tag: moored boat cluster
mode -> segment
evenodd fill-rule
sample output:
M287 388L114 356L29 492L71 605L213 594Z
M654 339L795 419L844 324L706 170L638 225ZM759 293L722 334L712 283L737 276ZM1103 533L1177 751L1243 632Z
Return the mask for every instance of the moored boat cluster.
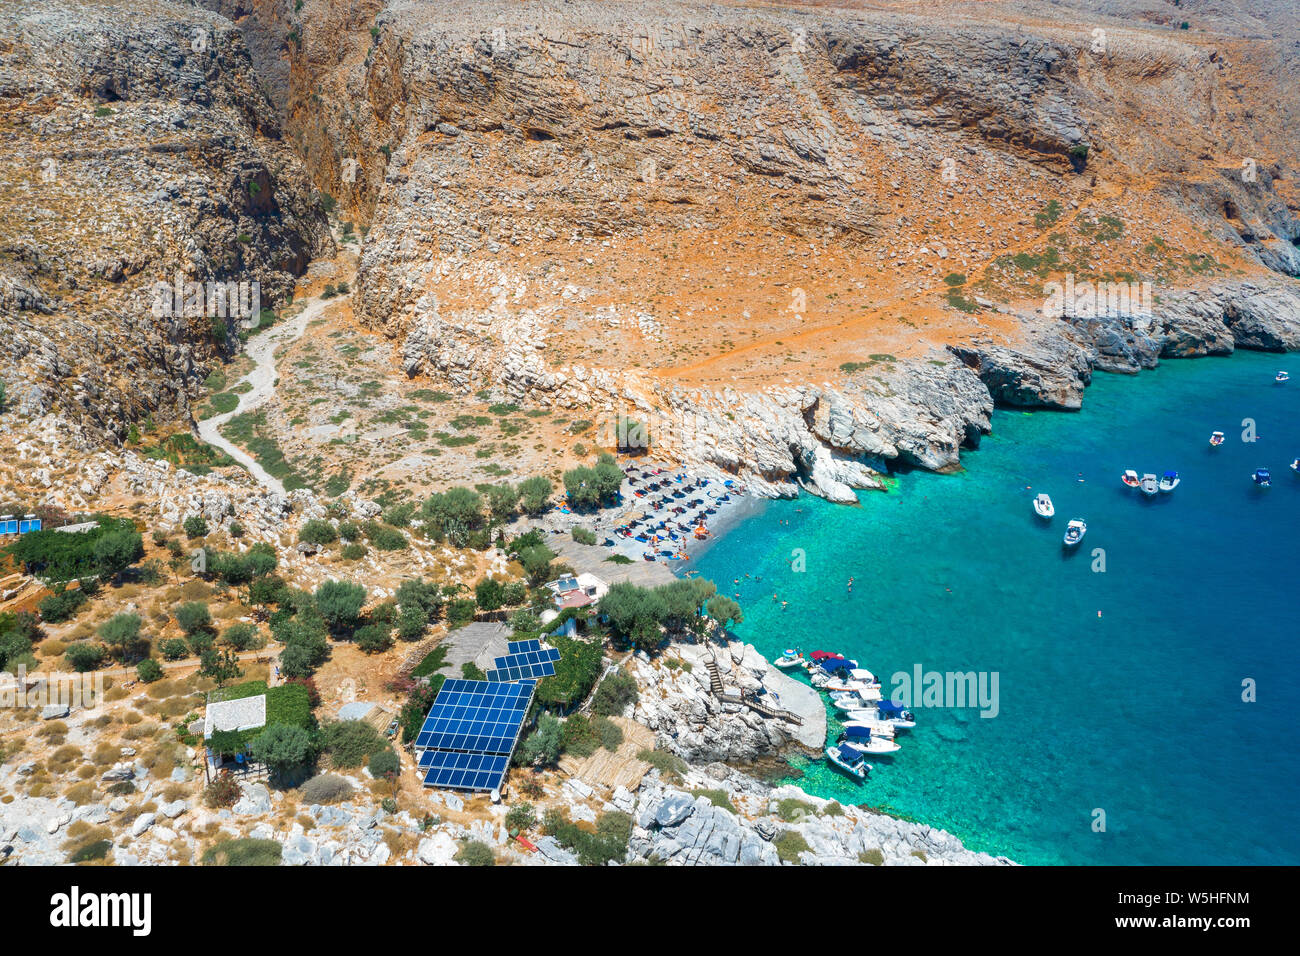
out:
M879 680L869 671L858 666L858 662L837 653L815 650L807 657L791 648L773 662L777 667L787 670L800 668L806 671L813 686L829 695L832 704L844 722L844 729L825 753L831 764L859 781L864 780L873 767L866 762L867 757L890 757L901 749L895 738L896 731L915 727L915 717L900 704L884 699Z

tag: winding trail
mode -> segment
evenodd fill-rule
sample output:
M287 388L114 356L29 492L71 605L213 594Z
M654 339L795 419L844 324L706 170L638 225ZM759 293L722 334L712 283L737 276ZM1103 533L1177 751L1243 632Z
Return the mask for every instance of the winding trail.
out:
M219 429L236 416L257 409L274 395L277 378L275 354L277 348L290 343L301 337L309 323L330 305L342 297L327 299L317 297L307 300L306 306L296 315L278 324L266 332L253 338L245 351L246 356L254 362L254 368L233 385L246 382L252 385L251 390L239 396L239 404L231 411L198 422L198 432L205 442L220 449L244 466L256 480L269 490L280 495L286 494L283 484L269 473L245 451L221 435Z

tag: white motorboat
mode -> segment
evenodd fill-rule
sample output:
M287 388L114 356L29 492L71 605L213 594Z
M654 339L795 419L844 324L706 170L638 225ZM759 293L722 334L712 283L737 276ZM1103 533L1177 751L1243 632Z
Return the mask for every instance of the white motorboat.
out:
M912 712L892 700L885 700L877 704L876 708L879 718L899 729L909 729L915 727L915 718Z
M1147 473L1142 476L1140 484L1140 489L1144 495L1149 497L1157 494L1159 490L1159 482L1156 474Z
M866 692L856 691L837 691L830 694L832 706L840 713L847 713L855 710L871 708L883 699L879 685L869 688Z
M873 674L865 669L854 668L831 675L813 673L811 680L814 685L820 689L828 692L839 691L853 691L862 688L879 688L879 683Z
M869 709L849 711L844 716L847 722L863 725L870 729L871 733L877 735L892 739L895 733L895 725L887 721L881 720L876 709Z
M1086 522L1082 519L1071 519L1068 524L1063 540L1063 544L1068 547L1073 547L1079 544L1082 540L1086 533Z
M1121 481L1127 486L1132 488L1136 488L1140 486L1141 482L1136 472L1132 469L1128 469L1123 472Z
M802 666L804 662L803 658L793 649L786 649L782 655L773 661L774 666L781 669L786 670Z
M1296 458L1289 466L1294 473L1300 474L1300 458Z
M902 748L892 737L875 733L868 724L856 723L845 723L845 729L836 742L842 745L847 744L872 756L884 756L894 754Z
M1033 502L1033 507L1035 512L1038 516L1047 519L1054 517L1054 506L1049 495L1043 493L1036 496Z
M1159 482L1159 491L1162 493L1169 493L1174 491L1180 483L1180 477L1177 471L1165 471Z
M843 701L856 702L866 705L879 701L883 699L880 683L867 684L858 682L851 682L847 685L832 687L828 685L818 688L831 693L833 702ZM846 709L858 709L855 707L850 707Z
M1278 371L1275 376L1275 382L1282 383L1289 381L1289 373L1285 371Z
M826 749L826 754L830 762L844 772L860 780L864 779L872 768L865 761L865 752L849 744L839 744L831 746Z
M1217 447L1223 444L1225 440L1224 432L1219 431L1214 431L1209 440L1210 447Z

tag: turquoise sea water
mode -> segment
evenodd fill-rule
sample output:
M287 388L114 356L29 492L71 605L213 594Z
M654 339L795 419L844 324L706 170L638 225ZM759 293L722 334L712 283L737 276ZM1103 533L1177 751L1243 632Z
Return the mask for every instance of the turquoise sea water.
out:
M746 616L737 633L771 658L787 647L840 650L880 676L888 690L894 672L914 670L999 672L999 715L983 720L976 709L918 709L918 728L899 733L902 752L876 760L868 782L856 785L822 762L800 763L803 787L818 795L879 807L950 830L971 846L1031 864L1300 864L1300 814L1296 798L1300 753L1300 648L1297 644L1296 555L1300 529L1300 479L1287 466L1300 452L1300 380L1277 386L1272 379L1288 358L1241 353L1231 358L1170 362L1137 377L1098 375L1079 413L998 411L979 451L963 453L964 471L954 475L902 473L888 493L862 493L861 507L834 506L814 498L770 503L692 563L724 593L739 592ZM1173 494L1147 500L1118 481L1129 466L1141 473L1178 469L1183 482ZM1085 517L1089 532L1076 554L1062 552L1061 536L1070 517ZM1040 490L1051 494L1058 513L1048 526L1033 514L1030 501ZM1256 490L1249 477L1262 464L1273 471L1273 488ZM1242 681L1256 680L1258 702L1242 702ZM1256 421L1257 442L1240 440L1244 418ZM806 572L790 570L795 548L806 553ZM1217 428L1229 441L1213 452L1206 441ZM1105 549L1105 572L1093 571L1095 548ZM1106 832L1093 832L1096 809L1105 811Z

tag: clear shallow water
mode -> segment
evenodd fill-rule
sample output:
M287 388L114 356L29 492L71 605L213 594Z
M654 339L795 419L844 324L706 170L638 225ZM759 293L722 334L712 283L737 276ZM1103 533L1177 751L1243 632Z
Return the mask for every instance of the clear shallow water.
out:
M772 503L692 563L724 593L739 592L746 616L737 633L771 658L787 647L840 650L883 678L911 669L999 672L1000 715L983 720L976 709L919 709L917 729L900 733L901 753L876 760L868 782L856 785L822 762L801 763L803 787L818 795L880 807L950 830L971 846L1031 864L1300 864L1300 741L1296 733L1300 688L1295 557L1300 526L1300 479L1286 465L1300 453L1300 380L1276 386L1271 377L1289 358L1243 353L1231 358L1170 362L1137 377L1098 375L1079 413L998 411L979 451L964 453L965 471L955 475L901 474L888 494L863 493L861 508L838 507L811 497ZM1129 466L1141 473L1177 469L1184 480L1175 492L1150 501L1121 485L1118 475ZM1088 533L1077 554L1065 555L1059 541L1070 516L1087 519ZM1048 526L1033 514L1030 501L1040 490L1051 494L1058 513ZM1273 488L1258 491L1248 477L1260 464L1272 469ZM1258 703L1241 702L1243 678L1258 682ZM1242 419L1257 422L1257 442L1241 442ZM1227 444L1211 452L1206 441L1215 428L1228 434ZM789 567L796 547L807 553L804 574ZM1105 549L1106 572L1092 571L1094 548ZM1106 833L1092 832L1095 808L1106 812Z

